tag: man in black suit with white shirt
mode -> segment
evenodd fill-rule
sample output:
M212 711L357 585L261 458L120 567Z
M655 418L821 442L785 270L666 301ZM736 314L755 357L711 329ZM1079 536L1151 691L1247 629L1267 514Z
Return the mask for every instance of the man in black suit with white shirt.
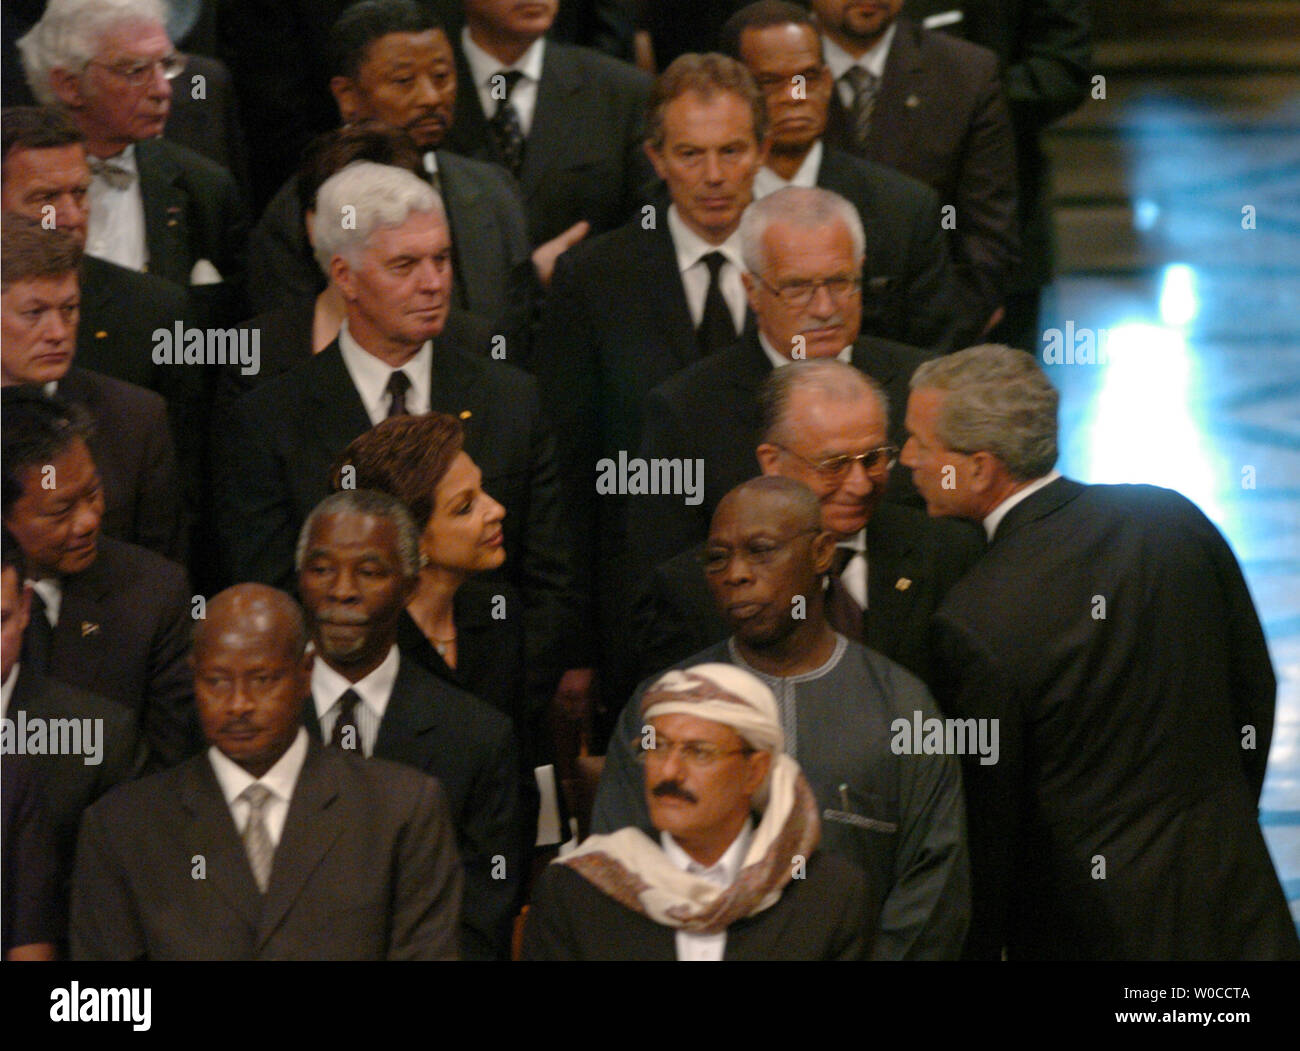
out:
M511 926L522 875L517 788L520 773L510 720L481 701L425 671L418 663L400 654L396 642L398 624L418 578L418 530L402 505L390 496L369 490L346 490L326 498L305 521L297 553L298 585L316 653L311 675L311 702L304 714L311 735L334 747L405 763L436 777L446 793L465 877L461 913L461 957L469 959L508 959Z

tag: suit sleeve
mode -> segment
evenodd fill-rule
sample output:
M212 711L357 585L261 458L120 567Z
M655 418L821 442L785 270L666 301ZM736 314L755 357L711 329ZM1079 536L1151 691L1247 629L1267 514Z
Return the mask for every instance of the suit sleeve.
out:
M194 698L192 674L188 662L193 621L191 617L191 596L184 572L168 565L169 573L157 580L159 613L151 646L148 690L144 718L144 734L156 765L169 768L202 749Z
M552 863L539 878L526 917L521 956L524 961L574 961L580 959L570 925L571 915L564 905L558 886L560 876L559 867Z
M901 825L895 856L894 884L881 907L878 934L871 953L874 960L952 960L959 959L970 918L970 881L961 775L957 759L950 755L913 755L901 757L904 771L900 788ZM918 683L899 705L903 712L921 711L925 719L939 714L927 691Z
M593 834L607 834L631 825L647 831L652 830L647 806L644 799L644 775L635 758L635 742L640 736L640 727L637 723L642 690L638 689L619 717L609 742L605 762L593 806L591 830Z
M458 958L458 936L463 878L448 808L442 789L433 778L424 778L409 819L402 830L397 849L397 871L394 883L392 918L387 956L388 960L454 960Z
M655 568L648 584L635 599L632 612L632 627L637 673L644 677L656 675L726 637L725 626L720 634L710 638L707 628L714 621L701 617L710 611L699 609L693 595L677 577L676 559L672 564L661 564Z
M9 756L4 759L3 791L6 796L3 829L4 877L18 886L6 886L5 929L2 933L5 951L17 947L60 942L64 935L66 919L62 869L42 793L43 786L37 768L22 757Z
M1004 73L1004 82L1013 120L1019 132L1035 132L1077 108L1087 95L1090 82L1091 50L1089 9L1084 0L1036 0L1018 5L1025 22Z
M939 612L932 622L932 650L935 672L935 694L945 717L996 719L999 730L998 762L985 766L973 755L962 766L969 836L971 919L964 958L1000 960L1007 938L1010 889L1015 875L1013 863L1019 844L1023 767L1023 738L1013 676L1004 674L988 652L961 626Z
M166 408L161 399L140 406L148 414L141 422L141 433L145 447L140 452L142 462L141 487L137 497L135 542L183 564L187 556L185 520L182 512L181 493L176 452L167 418Z
M118 856L111 827L104 817L105 811L102 805L94 805L84 815L78 841L71 899L70 942L72 959L79 961L119 961L144 959L148 955L146 938L124 868Z
M519 855L518 816L519 763L511 731L504 724L477 775L459 831L460 850L464 869L464 887L461 914L461 956L466 959L497 960L508 959L512 924L526 859Z

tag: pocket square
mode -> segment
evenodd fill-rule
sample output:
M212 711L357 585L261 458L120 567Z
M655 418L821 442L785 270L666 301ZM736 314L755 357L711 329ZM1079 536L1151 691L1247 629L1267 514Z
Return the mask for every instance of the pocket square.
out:
M222 276L215 266L207 259L200 259L195 263L190 275L189 284L195 286L217 284L223 281Z

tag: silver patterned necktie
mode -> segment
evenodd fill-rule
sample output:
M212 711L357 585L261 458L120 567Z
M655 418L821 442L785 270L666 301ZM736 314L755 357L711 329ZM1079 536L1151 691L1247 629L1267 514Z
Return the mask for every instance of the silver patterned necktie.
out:
M264 810L272 795L271 791L261 784L254 783L246 788L240 796L249 803L250 811L242 839L254 877L261 892L265 893L269 880L275 851L265 823Z
M850 84L853 94L853 102L849 113L852 142L854 151L860 153L865 151L879 82L879 78L859 66L853 66L842 77Z
M87 156L87 162L94 176L100 177L113 189L122 190L129 189L133 184L137 174L133 171L111 160L106 160L92 156Z

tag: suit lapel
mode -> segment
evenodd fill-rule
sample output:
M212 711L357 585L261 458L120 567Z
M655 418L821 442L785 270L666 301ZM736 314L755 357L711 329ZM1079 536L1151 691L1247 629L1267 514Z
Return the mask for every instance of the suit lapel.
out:
M294 791L280 840L275 853L270 880L262 906L257 945L260 950L278 927L301 893L306 883L346 827L347 815L343 806L337 805L339 787L335 776L322 759L322 749L314 740L308 744L308 753Z
M155 142L146 141L136 144L136 154L145 224L146 245L148 252L147 271L185 286L189 285L189 233L187 227L187 194L177 181L183 172Z
M496 279L489 247L500 243L493 210L479 205L483 192L479 184L459 168L458 158L439 150L437 157L443 199L452 233L455 271L454 278L462 306L467 305L467 289L481 286Z
M459 417L472 427L472 410L478 406L473 400L479 380L479 369L482 365L481 361L442 342L446 329L434 341L431 359L430 394L430 409Z
M866 155L876 161L901 170L908 170L903 163L906 153L912 149L916 116L925 111L926 103L919 50L916 39L918 27L901 17L887 58L877 95L867 139Z
M98 671L110 648L105 625L110 612L107 601L111 585L104 562L104 553L101 546L100 554L90 568L81 573L63 579L58 622L54 629L50 655L51 669L61 669L60 676L75 685L92 690L98 678Z
M308 385L308 397L313 407L312 418L308 425L314 430L316 448L327 450L330 459L337 454L340 436L345 434L349 437L345 442L371 428L371 422L345 364L337 338L311 361L311 371L304 378Z
M900 634L908 624L913 607L913 596L922 591L922 561L907 531L893 527L892 509L882 503L867 525L868 570L868 608L866 616L866 645L882 652L893 653Z
M650 235L643 265L637 268L636 295L651 298L653 307L647 312L661 322L661 338L673 354L678 369L698 360L700 355L695 328L691 316L672 238L666 219L668 203L665 198L657 209L660 220Z
M526 201L530 201L542 187L547 172L558 163L575 158L580 154L571 140L584 123L580 118L581 102L577 97L585 88L577 77L569 55L553 41L548 40L545 45L542 71L531 124L526 144L520 182Z
M728 369L727 382L732 386L751 395L745 404L753 404L757 415L758 407L752 397L773 370L772 365L761 345L756 330L750 328L743 339L741 352L734 357L734 367Z
M191 857L202 856L205 861L205 878L209 886L223 897L253 931L257 928L262 910L262 896L254 880L245 849L237 833L233 818L205 754L190 761L180 795L180 804L189 817L183 834Z
M448 147L466 156L474 157L500 164L501 160L488 129L487 118L483 111L476 84L457 35L454 45L456 58L458 90Z
M998 525L990 546L997 544L1027 525L1052 513L1081 494L1086 487L1080 483L1061 477L1031 495L1012 508Z
M405 763L422 769L426 767L428 737L436 726L437 713L427 694L422 695L415 680L418 674L415 662L399 656L399 670L380 725L374 751L375 756Z

